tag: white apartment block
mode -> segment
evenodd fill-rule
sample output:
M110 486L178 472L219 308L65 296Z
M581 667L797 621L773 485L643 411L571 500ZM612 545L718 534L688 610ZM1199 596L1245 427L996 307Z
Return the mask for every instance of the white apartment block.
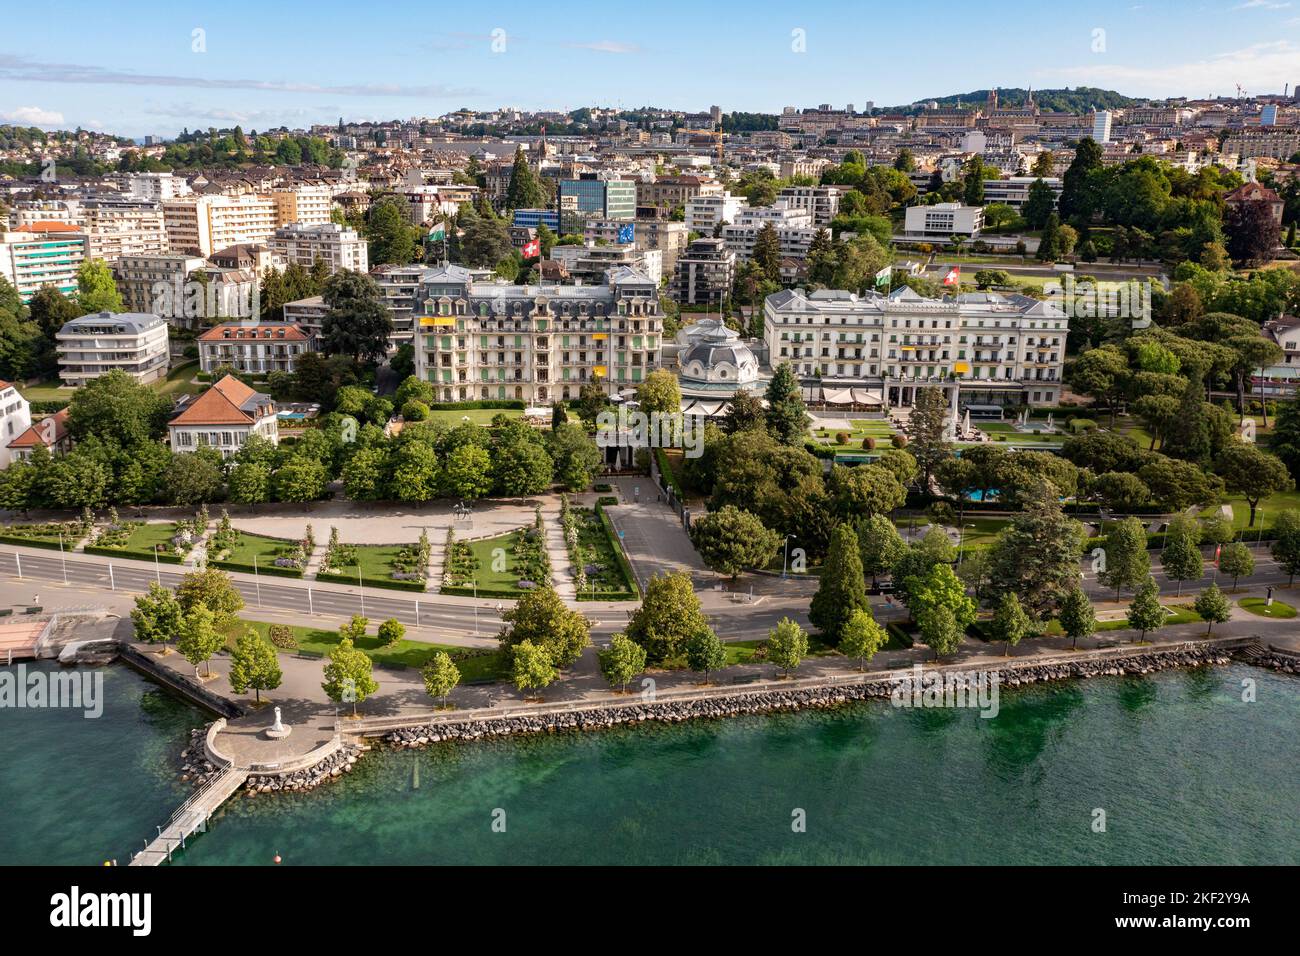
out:
M419 323L416 345L416 375L434 385L439 401L518 399L535 406L576 397L583 384L599 380L610 390L633 388L661 363L663 313L660 309L656 283L629 268L610 272L608 284L573 286L512 284L474 281L467 270L451 264L427 271L421 281L414 311Z
M1029 190L1039 177L1029 176L1014 176L1008 178L984 181L984 198L986 204L1001 203L1009 205L1019 210L1029 198ZM1062 180L1058 177L1042 177L1043 181L1053 192L1054 200L1058 200L1062 189Z
M135 199L160 202L188 194L192 191L186 180L169 172L147 172L143 173L125 173L112 175L107 179L115 184L127 195Z
M167 250L167 239L161 205L153 200L86 200L81 205L81 225L88 238L88 256L111 263L124 256L160 255Z
M787 206L808 212L812 218L812 224L817 227L827 227L837 214L841 196L844 190L836 186L789 186L782 189L778 195L778 202L784 201Z
M689 232L695 232L704 237L711 237L719 222L732 222L742 209L747 208L748 200L742 196L734 196L727 191L720 196L697 196L686 203L685 210L685 221Z
M310 270L317 260L323 261L331 275L345 269L364 272L368 270L368 243L352 229L330 222L313 224L296 223L279 227L268 241L270 251L287 265L295 263Z
M775 205L768 207L749 207L739 212L733 223L723 227L721 236L729 249L734 252L738 261L743 262L751 258L759 232L767 225L772 225L776 232L782 258L804 259L818 230L813 225L811 212L790 207L779 201Z
M272 189L271 198L276 206L276 226L284 226L295 223L307 225L326 224L331 222L331 214L333 194L331 187L323 184L310 184Z
M978 206L965 206L959 203L937 203L933 205L920 205L907 207L905 211L904 237L916 239L949 239L957 235L975 238L983 227L983 208Z
M968 404L1055 405L1059 400L1069 318L1052 303L1021 296L977 293L928 300L905 286L886 296L834 290L786 290L768 297L764 304L764 336L773 368L788 361L807 386L822 393L809 398L836 403L851 389L854 401L867 401L883 408L913 405L918 388L933 384L960 395Z
M164 202L163 207L169 250L200 255L207 257L218 251L243 243L266 243L277 227L277 205L271 197L249 194L236 196L214 195L183 197Z
M113 264L114 279L127 312L162 314L164 310L160 303L169 294L173 299L184 296L184 284L192 273L207 266L205 258L175 253L122 256Z
M0 381L0 469L6 468L13 461L14 453L8 447L9 443L22 434L31 426L30 404L18 391L14 384L6 381Z
M137 313L114 313L105 311L81 317L64 324L55 337L60 377L66 385L76 387L116 369L125 372L141 383L150 383L166 376L169 363L169 339L167 323L157 315Z

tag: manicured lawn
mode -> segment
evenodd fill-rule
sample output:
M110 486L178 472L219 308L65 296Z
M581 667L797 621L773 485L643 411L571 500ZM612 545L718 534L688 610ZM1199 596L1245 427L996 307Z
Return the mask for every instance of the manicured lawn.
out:
M452 426L460 424L467 419L472 423L485 426L490 424L493 418L498 415L504 415L509 418L520 418L524 415L522 409L433 409L427 420L431 422L438 421Z
M1249 533L1244 535L1247 540L1263 526L1266 531L1282 510L1300 510L1300 490L1286 492L1280 492L1260 502L1254 527L1249 529ZM1231 505L1233 512L1233 527L1244 532L1247 528L1250 517L1250 508L1245 499L1239 496L1228 496L1223 503ZM1202 518L1218 514L1220 505L1214 505L1201 512Z
M989 517L967 517L964 523L966 526L962 543L963 549L977 549L989 547L1000 532L1011 525L1011 518Z
M173 561L180 559L175 553L171 540L178 530L173 522L163 522L145 523L134 523L124 542L119 545L107 544L102 536L94 542L96 547L107 548L129 557L145 560L153 560L156 552L165 561L170 555ZM187 555L190 548L184 548ZM157 549L159 545L163 546L162 550Z
M1007 422L972 423L972 425L987 433L995 441L1023 444L1062 445L1068 436L1063 433L1046 433L1034 434L1032 428L1046 428L1046 422L1030 421L1030 431L1024 431Z
M759 651L765 646L766 641L762 639L724 642L727 658L727 666L739 664L762 663L765 658ZM834 648L821 642L816 636L810 635L808 657L826 656L838 653Z
M369 634L356 645L377 664L421 668L436 652L445 651L453 658L461 672L462 682L478 682L506 679L499 652L463 656L473 649L404 639L391 647L381 647L377 635ZM313 654L326 655L341 641L338 632L325 629L290 625L299 650ZM270 626L268 622L249 620L243 623L252 627L262 636L266 638ZM236 625L229 637L229 646L233 647L240 630ZM372 627L377 628L379 622L371 621ZM295 653L282 649L276 649L283 653Z
M1190 604L1168 604L1163 606L1170 612L1165 620L1165 625L1178 625L1196 622L1202 620L1201 616L1194 610ZM1130 629L1126 619L1122 617L1114 620L1099 621L1096 628L1097 632L1103 632ZM1048 624L1046 633L1053 636L1060 636L1064 633L1057 619L1052 619Z
M575 561L574 573L577 573L576 561L581 560L584 569L593 568L586 575L586 586L578 595L603 600L629 600L637 598L637 590L624 571L617 549L620 545L595 509L573 507L571 511L577 531L577 557L571 552L570 559Z
M209 544L209 563L215 566L227 564L250 568L271 573L301 575L302 569L276 566L276 558L292 558L297 554L298 542L288 539L236 531L234 543L226 553L215 553Z
M520 529L497 537L468 542L478 565L475 576L479 588L487 590L498 589L515 590L518 577L514 550L524 532ZM493 570L493 563L497 563L501 570ZM498 561L504 556L504 564Z
M503 535L479 540L454 542L459 556L446 555L444 559L444 593L473 595L477 586L477 595L513 598L522 595L525 590L519 587L519 580L529 580L541 585L544 571L527 553L533 546L527 538L528 530L522 528ZM466 552L473 569L465 565ZM545 558L544 542L540 554Z
M837 422L831 427L820 427L811 430L814 438L823 444L849 449L854 446L861 448L862 440L867 437L875 438L878 446L887 444L894 431L887 420L877 420L863 419ZM848 434L848 440L842 447L835 442L836 435L841 432Z
M1267 605L1265 598L1243 598L1238 602L1243 609L1258 616L1276 619L1287 619L1296 618L1297 610L1291 605L1275 599L1271 605Z
M206 389L208 385L194 385L191 381L199 369L199 362L189 361L172 369L164 379L152 383L152 387L158 392L171 398L188 391L196 394ZM70 401L76 390L59 386L58 379L52 379L37 385L22 388L22 394L29 402L46 401Z
M350 551L349 557L340 564L333 565L330 572L319 571L316 579L356 585L359 575L363 585L409 590L424 590L422 582L395 579L391 576L393 572L401 570L398 563L404 552L415 549L415 545L340 545L341 549Z

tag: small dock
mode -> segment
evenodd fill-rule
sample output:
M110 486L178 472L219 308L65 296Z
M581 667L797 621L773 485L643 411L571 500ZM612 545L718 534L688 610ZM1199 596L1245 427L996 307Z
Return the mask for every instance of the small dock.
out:
M207 822L215 811L244 785L249 775L249 770L228 765L192 794L159 830L159 835L131 859L130 866L157 866L170 860L173 851L184 848L186 839L196 833L205 831Z

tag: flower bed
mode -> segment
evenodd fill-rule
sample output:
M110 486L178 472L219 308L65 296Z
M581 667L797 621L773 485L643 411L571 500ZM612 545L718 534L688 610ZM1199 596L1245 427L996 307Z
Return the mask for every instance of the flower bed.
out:
M236 530L230 526L228 516L223 512L221 523L209 542L208 565L234 571L302 578L314 546L310 524L303 539L295 540Z
M562 497L561 522L566 545L574 573L577 600L635 600L639 594L634 575L602 503L594 509L570 507L567 495Z
M0 542L25 546L72 551L88 531L81 522L52 522L40 524L14 525L0 528Z
M426 533L422 533L419 542L409 545L356 545L339 543L337 528L331 528L331 535L317 580L412 591L425 591L430 550Z
M552 579L542 520L538 509L532 526L495 537L469 542L459 542L449 533L442 593L470 596L517 599L522 592L540 586L549 586Z

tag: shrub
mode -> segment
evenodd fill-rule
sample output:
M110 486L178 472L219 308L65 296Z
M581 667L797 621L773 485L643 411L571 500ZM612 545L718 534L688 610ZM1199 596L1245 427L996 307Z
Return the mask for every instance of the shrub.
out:
M873 450L876 446L876 439L871 436L865 436L862 441L862 448L866 450Z
M891 436L891 444L896 448L900 449L905 448L908 442L907 437L899 432Z
M298 645L290 626L282 624L271 624L268 629L268 639L273 646L283 649L296 649Z
M846 445L849 439L849 433L842 431L838 431L835 436L835 440L838 445Z

